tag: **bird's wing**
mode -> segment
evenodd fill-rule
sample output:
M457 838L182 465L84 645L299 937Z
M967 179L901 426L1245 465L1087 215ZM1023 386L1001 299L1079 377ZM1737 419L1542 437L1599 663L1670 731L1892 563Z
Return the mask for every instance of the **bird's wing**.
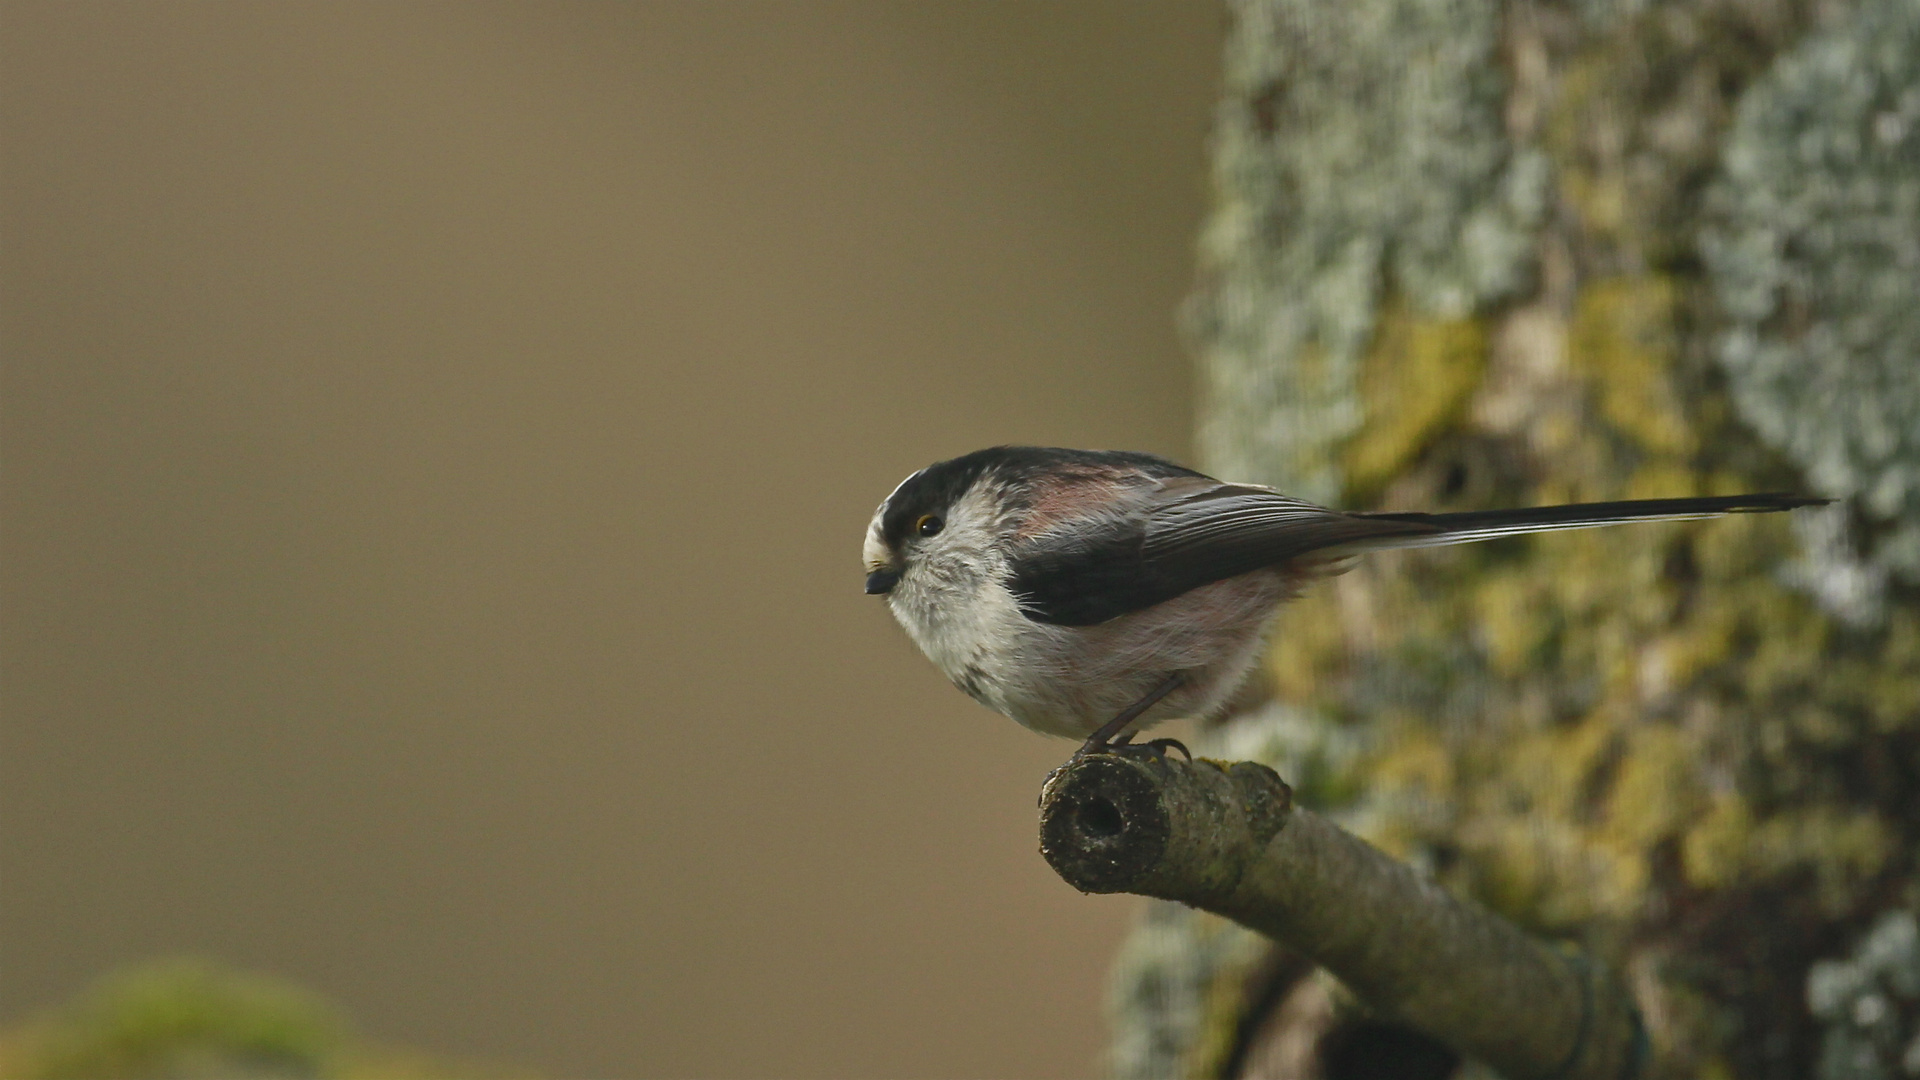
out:
M1190 477L1162 481L1138 504L1104 522L1080 522L1035 537L1015 553L1014 565L1019 568L1010 584L1027 616L1037 621L1065 625L1091 625L1168 600L1200 586L1287 561L1314 551L1372 539L1426 536L1438 531L1430 524L1387 519L1369 519L1333 511L1259 486L1226 484L1206 478Z

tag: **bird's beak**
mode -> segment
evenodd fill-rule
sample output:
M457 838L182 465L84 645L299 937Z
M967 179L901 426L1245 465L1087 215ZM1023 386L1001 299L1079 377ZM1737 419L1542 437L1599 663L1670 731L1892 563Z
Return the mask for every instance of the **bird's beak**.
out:
M900 572L889 569L880 569L872 572L866 577L865 590L867 594L884 594L890 592L899 579Z

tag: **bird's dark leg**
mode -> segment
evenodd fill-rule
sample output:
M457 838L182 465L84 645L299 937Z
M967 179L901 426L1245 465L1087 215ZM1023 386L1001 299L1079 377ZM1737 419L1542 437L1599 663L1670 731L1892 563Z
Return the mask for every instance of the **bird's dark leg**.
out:
M1128 707L1093 733L1076 753L1075 757L1104 752L1116 745L1130 745L1131 735L1122 736L1115 742L1128 725L1181 685L1184 680L1181 673L1175 671L1141 699Z

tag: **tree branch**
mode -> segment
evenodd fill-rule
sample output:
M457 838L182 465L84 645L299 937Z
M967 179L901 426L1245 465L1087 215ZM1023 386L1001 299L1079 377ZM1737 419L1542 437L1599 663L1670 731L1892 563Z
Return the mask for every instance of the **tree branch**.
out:
M1041 797L1041 852L1064 880L1085 892L1129 892L1182 902L1229 918L1310 957L1336 975L1375 1011L1416 1028L1493 1067L1512 1080L1619 1080L1636 1074L1645 1055L1644 1036L1631 1002L1606 971L1536 940L1489 912L1453 895L1313 812L1292 806L1290 788L1266 765L1100 754L1072 760L1048 778Z

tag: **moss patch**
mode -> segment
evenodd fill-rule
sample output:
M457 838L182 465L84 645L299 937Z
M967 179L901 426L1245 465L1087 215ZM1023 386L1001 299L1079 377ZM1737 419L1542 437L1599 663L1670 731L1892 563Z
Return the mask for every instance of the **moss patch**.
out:
M1648 453L1676 457L1692 454L1696 439L1671 381L1679 343L1674 327L1676 297L1673 283L1658 277L1622 277L1591 282L1581 289L1571 324L1569 359L1593 383L1593 396L1605 421Z
M1349 500L1363 503L1412 462L1438 432L1457 419L1486 367L1487 333L1482 319L1438 319L1417 317L1404 302L1394 302L1382 313L1375 338L1359 366L1359 390L1366 404L1365 426L1340 452Z

